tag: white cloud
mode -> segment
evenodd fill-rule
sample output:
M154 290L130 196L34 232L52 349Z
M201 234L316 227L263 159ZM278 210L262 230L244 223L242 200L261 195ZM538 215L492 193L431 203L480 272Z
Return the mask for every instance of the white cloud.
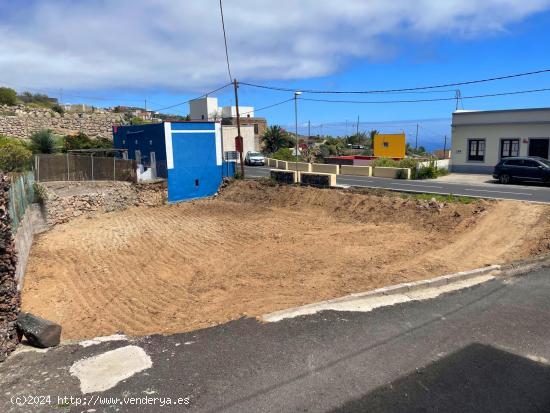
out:
M157 88L185 91L194 91L228 81L217 0L157 0L141 1L131 0L74 2L45 0L32 3L21 10L15 10L15 4L0 3L0 82L38 88L90 89L95 88ZM240 79L292 79L327 75L339 71L350 58L376 59L385 56L398 42L399 37L459 36L465 39L496 34L506 30L510 24L550 8L550 0L341 0L335 1L313 0L225 0L224 5L233 74Z

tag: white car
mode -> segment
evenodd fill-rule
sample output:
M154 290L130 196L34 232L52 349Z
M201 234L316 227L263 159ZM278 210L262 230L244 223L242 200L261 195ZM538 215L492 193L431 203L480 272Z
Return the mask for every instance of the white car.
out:
M249 151L246 155L245 158L245 164L248 165L261 165L261 166L265 165L265 157L261 154L262 153Z

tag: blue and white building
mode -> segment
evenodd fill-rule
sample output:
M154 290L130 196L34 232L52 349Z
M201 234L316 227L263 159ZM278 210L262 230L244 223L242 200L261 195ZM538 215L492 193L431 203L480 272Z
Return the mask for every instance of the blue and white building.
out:
M127 149L129 159L134 159L145 168L150 169L155 176L167 179L168 187L168 202L176 202L210 196L216 193L224 177L234 175L236 165L232 162L228 163L224 161L220 122L200 121L198 122L166 122L153 124L113 127L113 134L114 146L119 149Z

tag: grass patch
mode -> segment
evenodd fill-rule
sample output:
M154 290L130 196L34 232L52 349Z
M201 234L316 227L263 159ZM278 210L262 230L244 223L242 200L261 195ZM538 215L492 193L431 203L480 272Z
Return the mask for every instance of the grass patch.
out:
M451 194L445 195L425 193L419 193L417 194L403 194L402 196L405 198L412 198L422 200L428 200L434 199L439 202L456 203L465 204L469 204L477 201L480 199L466 196L460 196Z

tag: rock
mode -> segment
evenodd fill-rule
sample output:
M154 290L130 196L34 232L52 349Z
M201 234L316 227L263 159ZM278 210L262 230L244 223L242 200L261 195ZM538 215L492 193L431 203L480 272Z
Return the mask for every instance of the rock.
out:
M20 333L26 337L30 345L41 348L46 348L59 345L62 329L60 325L29 313L20 312L17 321L16 326Z

